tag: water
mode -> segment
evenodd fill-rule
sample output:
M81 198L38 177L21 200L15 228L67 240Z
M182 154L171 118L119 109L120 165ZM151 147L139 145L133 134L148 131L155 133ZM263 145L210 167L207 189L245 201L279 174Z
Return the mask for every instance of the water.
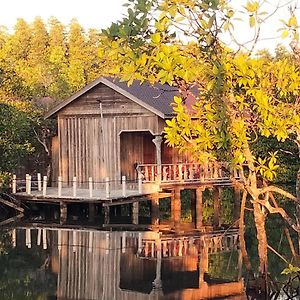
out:
M24 224L7 228L3 228L0 234L0 299L6 300L25 299L37 300L68 299L80 299L84 300L101 299L108 300L137 299L189 299L224 298L229 295L238 295L235 299L243 299L243 282L240 278L241 272L239 262L240 258L237 248L236 232L218 233L202 235L194 232L177 234L170 232L140 231L103 231L96 228L76 229L66 226L56 225L52 227L39 224Z

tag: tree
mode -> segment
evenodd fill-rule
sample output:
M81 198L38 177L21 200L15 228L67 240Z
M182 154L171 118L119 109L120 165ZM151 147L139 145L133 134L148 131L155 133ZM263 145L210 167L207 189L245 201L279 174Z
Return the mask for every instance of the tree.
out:
M48 91L49 95L56 99L65 97L70 93L70 89L67 78L67 72L68 60L66 55L67 53L67 42L65 36L65 28L56 18L51 18L49 21L50 26L49 33L49 70L52 75L52 79Z
M86 78L85 69L84 65L87 60L86 53L86 42L85 35L83 29L77 21L77 20L73 19L70 25L70 29L68 35L68 57L69 63L67 71L67 75L68 81L72 91L73 92L84 86L86 83Z
M299 205L300 201L293 195L273 185L267 184L275 178L278 167L277 153L269 153L267 157L258 157L254 155L253 143L262 136L276 138L279 142L284 141L291 135L295 134L300 122L297 111L290 111L299 95L300 77L299 66L293 62L286 59L268 60L264 56L254 57L253 52L262 25L268 18L261 10L261 5L256 1L248 1L244 9L251 28L256 28L252 46L247 48L238 43L238 50L233 51L222 43L222 34L227 33L232 34L232 23L235 13L233 8L229 6L228 1L184 1L180 0L164 1L148 1L138 0L132 1L128 13L129 17L105 32L108 38L105 46L107 55L113 63L110 72L131 84L134 79L145 81L167 83L178 88L181 95L174 98L174 109L176 116L166 124L165 132L168 143L182 151L189 149L199 161L217 160L229 173L231 168L238 168L244 171L242 183L232 178L234 184L244 188L243 202L245 203L248 196L253 209L258 242L258 250L260 261L259 272L260 276L266 278L267 270L267 255L268 245L265 225L267 214L279 213L295 231L300 232L300 226L278 204L272 193L279 193ZM135 34L131 35L126 30L129 18L133 19L140 16L149 20L146 27L142 21L137 26ZM192 93L196 101L192 108L185 107L185 99ZM287 23L290 29L295 27L295 18L293 14ZM146 17L144 11L150 4L152 8ZM143 43L137 47L135 42L141 39ZM283 27L283 36L289 35Z

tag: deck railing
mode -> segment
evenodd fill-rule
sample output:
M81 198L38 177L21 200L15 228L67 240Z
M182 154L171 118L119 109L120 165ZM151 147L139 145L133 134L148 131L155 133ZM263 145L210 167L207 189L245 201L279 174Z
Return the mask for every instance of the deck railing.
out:
M137 253L138 257L151 258L157 258L159 252L161 251L161 257L173 257L184 256L193 254L197 253L201 253L205 247L209 254L210 253L224 252L228 252L239 249L239 233L235 230L231 230L227 231L215 231L211 233L202 234L201 236L196 236L176 237L172 236L168 237L150 238L143 238L139 240L138 245L139 245Z
M82 197L82 195L87 194L86 198L91 198L96 197L104 193L106 198L110 198L114 195L117 194L121 196L126 197L135 192L141 195L144 191L141 178L137 180L126 180L126 176L122 176L121 180L111 180L107 177L103 181L95 180L90 176L86 182L78 181L77 177L73 176L72 180L64 181L60 175L57 179L57 181L52 180L53 187L48 186L48 180L47 176L42 176L39 172L37 175L32 175L26 174L25 178L17 178L16 175L12 175L11 188L13 194L20 193L25 193L29 195L41 196L74 197Z
M243 169L233 169L228 172L226 167L216 163L201 164L199 163L179 163L175 164L162 164L160 167L156 164L142 164L137 167L138 172L142 178L143 182L160 182L164 183L171 182L182 182L195 181L200 182L219 181L230 180L230 177L233 177L239 181L242 177Z

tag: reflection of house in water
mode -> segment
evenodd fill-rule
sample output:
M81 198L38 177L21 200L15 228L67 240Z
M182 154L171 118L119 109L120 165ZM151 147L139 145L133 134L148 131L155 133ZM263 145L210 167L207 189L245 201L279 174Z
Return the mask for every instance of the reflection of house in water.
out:
M213 232L209 234L196 234L184 235L164 234L157 232L132 232L128 231L118 232L109 232L105 231L41 228L35 229L27 227L13 230L12 235L13 243L17 246L25 242L28 248L40 248L40 251L49 251L51 259L51 271L57 274L57 299L185 299L201 299L241 294L243 290L243 283L240 277L240 270L236 267L236 274L231 274L237 281L212 278L210 272L212 256L233 253L236 260L241 260L238 254L238 235L236 231L220 232ZM240 265L235 261L231 261L235 266Z

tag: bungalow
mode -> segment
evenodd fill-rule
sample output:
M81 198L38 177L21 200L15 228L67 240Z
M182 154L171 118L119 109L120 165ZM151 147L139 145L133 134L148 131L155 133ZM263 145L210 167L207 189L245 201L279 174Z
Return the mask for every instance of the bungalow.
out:
M112 181L120 181L122 176L126 176L127 180L137 180L136 166L140 164L169 164L186 161L187 157L179 154L177 150L167 147L163 140L162 133L165 126L165 120L171 118L174 114L171 104L174 97L179 91L168 85L156 84L152 86L148 83L141 84L137 80L129 87L127 83L108 77L100 77L55 107L46 114L46 118L57 118L58 130L58 135L54 137L52 145L53 179L62 176L64 182L70 182L75 175L79 183L87 182L89 177L93 178L94 182L102 182L107 176Z

